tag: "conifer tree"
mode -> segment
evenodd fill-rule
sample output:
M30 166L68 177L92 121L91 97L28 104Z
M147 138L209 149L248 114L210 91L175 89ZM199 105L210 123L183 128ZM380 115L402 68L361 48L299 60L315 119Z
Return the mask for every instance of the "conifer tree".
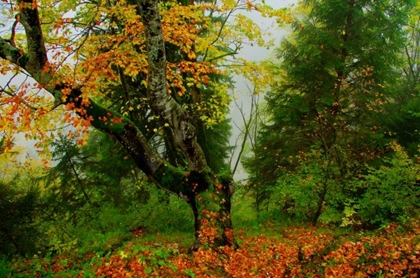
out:
M385 104L394 98L393 83L398 77L397 67L400 63L400 53L404 46L404 32L403 27L406 23L408 12L412 5L412 1L330 0L303 0L295 13L292 34L285 39L277 50L277 66L280 74L278 83L266 96L269 121L261 129L258 140L258 146L253 156L244 162L251 175L249 188L258 187L269 198L271 189L284 174L296 170L299 165L308 159L307 154L313 149L322 154L322 177L313 199L318 203L311 216L314 224L318 220L330 186L327 180L335 180L337 184L344 185L347 178L354 176L359 172L365 163L373 160L383 153L385 128L379 124L379 119L387 116L383 114ZM338 171L331 171L331 167L337 167Z

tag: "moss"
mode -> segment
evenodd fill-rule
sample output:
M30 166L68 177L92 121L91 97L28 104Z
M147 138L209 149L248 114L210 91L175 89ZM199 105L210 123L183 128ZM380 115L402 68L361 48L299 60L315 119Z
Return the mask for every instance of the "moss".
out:
M112 133L117 134L123 134L126 124L134 125L131 121L115 111L109 110L101 106L93 101L90 101L90 106L86 107L86 111L87 115L92 116L93 119L91 123L95 128Z
M0 37L0 57L6 60L8 60L17 64L22 67L25 67L27 63L29 58L27 54L22 55L21 50L18 48L14 47L10 44L4 39Z
M230 169L228 170L226 170L218 174L217 173L217 177L220 183L224 186L229 186L229 184L233 182L233 178Z
M159 183L163 187L173 192L177 193L181 192L184 194L188 193L185 191L191 191L190 188L185 186L187 182L187 176L185 172L169 164L164 162L155 173L154 177Z
M209 191L207 191L200 193L201 198L202 198L200 202L199 203L200 207L204 208L207 210L215 212L220 212L221 210L221 208L220 203L214 200L215 196L214 191L213 193L210 189Z
M190 184L195 184L195 187L194 192L196 193L200 193L205 191L210 188L208 187L213 184L214 184L215 178L215 176L212 180L212 174L211 169L208 167L201 171L202 172L190 171L188 179Z

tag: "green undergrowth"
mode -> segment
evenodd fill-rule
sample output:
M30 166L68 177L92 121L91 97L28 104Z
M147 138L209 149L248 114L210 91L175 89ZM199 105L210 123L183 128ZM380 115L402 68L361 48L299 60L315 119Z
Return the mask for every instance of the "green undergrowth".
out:
M188 251L194 242L192 216L188 206L174 196L155 195L147 205L138 210L120 211L110 208L104 208L98 218L89 225L70 231L78 240L68 242L57 240L56 252L36 255L26 259L0 257L0 277L207 277L286 277L406 277L420 271L420 221L409 220L395 224L386 224L375 230L370 231L349 227L341 227L322 225L314 227L307 223L294 220L286 216L267 210L256 213L251 199L234 197L232 208L232 219L239 249L222 248L215 251L202 249L192 254Z

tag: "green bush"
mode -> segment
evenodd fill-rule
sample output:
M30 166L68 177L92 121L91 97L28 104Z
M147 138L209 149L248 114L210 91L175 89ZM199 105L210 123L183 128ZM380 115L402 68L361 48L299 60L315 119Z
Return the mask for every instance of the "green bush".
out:
M152 192L152 196L147 204L142 207L139 211L139 222L142 227L146 229L147 232L152 233L190 232L194 230L194 220L192 210L185 201L174 195L169 194L153 187L151 190Z
M295 220L311 221L314 225L319 220L326 224L339 223L341 219L341 210L342 204L346 198L345 193L348 184L338 166L329 156L324 154L319 148L315 148L309 153L302 156L300 165L292 172L285 171L282 177L277 180L277 186L273 189L272 198L277 205L277 210L281 213L289 215Z
M368 174L361 179L357 181L355 185L358 190L364 192L362 196L355 202L355 211L362 224L381 226L393 221L400 221L411 217L420 206L420 187L416 183L420 173L420 168L418 164L413 162L399 145L394 143L392 146L394 153L393 157L383 159L384 165L378 168L368 168Z
M6 256L2 256L1 258L0 256L0 277L5 277L11 272L9 268L8 269L8 264L9 264Z
M295 220L311 221L316 224L317 211L319 210L319 221L323 223L345 226L356 226L368 228L376 228L391 222L408 220L420 207L420 186L415 182L419 179L420 169L419 164L413 162L398 144L394 143L390 146L394 151L379 161L380 166L375 167L366 165L360 169L358 173L364 172L364 175L346 173L343 178L341 169L333 161L329 161L321 152L315 150L304 156L299 166L292 172L285 172L282 178L277 181L277 186L272 190L270 207L279 213L288 215Z

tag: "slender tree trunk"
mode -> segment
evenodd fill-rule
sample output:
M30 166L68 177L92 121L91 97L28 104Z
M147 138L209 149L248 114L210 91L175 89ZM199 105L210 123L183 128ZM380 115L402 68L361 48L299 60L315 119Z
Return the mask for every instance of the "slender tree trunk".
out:
M320 198L318 202L317 209L313 218L312 223L313 226L316 226L318 220L322 212L322 210L325 199L326 194L328 190L328 186L326 182L325 182L321 193L320 196Z

